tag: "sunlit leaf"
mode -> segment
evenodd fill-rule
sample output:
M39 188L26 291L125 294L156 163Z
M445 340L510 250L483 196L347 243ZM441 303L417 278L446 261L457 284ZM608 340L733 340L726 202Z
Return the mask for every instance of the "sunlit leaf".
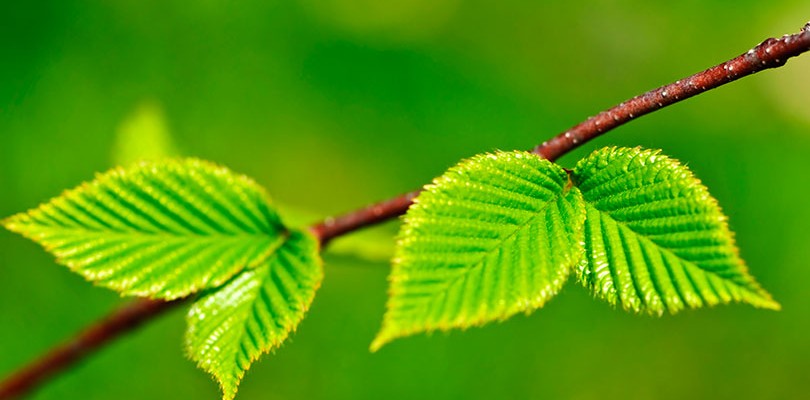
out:
M3 221L6 227L39 243L56 256L58 261L96 284L114 289L124 294L167 299L182 297L201 289L219 286L244 268L258 265L268 257L283 239L284 228L277 215L269 206L264 191L251 180L204 161L190 160L143 163L128 169L114 169L26 213L22 213Z
M541 306L557 293L581 255L582 226L584 215L582 198L578 190L570 187L567 173L558 166L529 153L519 152L502 152L496 154L480 155L460 163L438 178L419 195L404 219L390 280L390 296L382 329L372 345L374 350L394 338L419 332L467 327L505 319L519 312L528 312Z
M188 315L188 330L186 336L186 349L188 354L202 368L215 376L223 389L223 398L227 400L234 398L239 383L250 364L264 354L278 347L298 325L311 303L322 278L322 267L318 252L318 241L307 233L293 231L288 238L273 255L256 268L244 271L235 277L223 287L206 294L195 302Z
M698 307L735 301L744 302L760 307L777 309L779 305L756 282L739 256L726 220L715 200L686 167L656 151L633 148L606 148L597 151L577 164L572 178L581 191L586 203L585 241L586 255L577 271L578 279L597 296L629 310L654 314L674 313L686 307Z

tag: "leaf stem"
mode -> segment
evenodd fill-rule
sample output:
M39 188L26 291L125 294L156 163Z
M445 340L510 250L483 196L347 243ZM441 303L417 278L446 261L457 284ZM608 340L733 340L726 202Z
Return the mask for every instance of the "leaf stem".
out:
M769 38L742 55L698 73L635 97L587 119L534 148L531 152L553 161L585 143L629 121L667 106L763 70L783 66L787 60L810 50L810 21L801 32L776 39ZM9 399L24 395L58 373L80 361L117 337L136 328L182 303L187 299L182 299L169 302L141 299L126 305L81 331L70 340L50 350L43 356L24 366L0 383L0 399ZM405 213L419 191L413 191L312 225L309 230L325 245L334 238L390 219Z

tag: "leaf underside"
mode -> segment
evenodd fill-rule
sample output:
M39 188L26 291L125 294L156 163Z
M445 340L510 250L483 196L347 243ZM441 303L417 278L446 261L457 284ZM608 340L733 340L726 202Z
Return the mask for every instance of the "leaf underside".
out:
M297 326L310 306L322 278L322 268L317 239L306 233L293 231L281 247L257 268L243 271L221 288L204 295L192 305L187 318L189 327L186 336L186 352L201 368L214 375L221 385L224 400L232 399L245 372L258 357L278 347Z
M21 234L40 244L63 264L98 285L110 288L125 294L165 299L179 298L201 289L219 286L244 268L258 265L269 256L284 238L284 229L277 214L268 207L267 196L257 184L224 168L195 159L140 164L127 169L114 169L34 209L7 219L3 224L10 230Z
M778 309L779 305L753 279L739 255L726 221L716 201L686 167L656 151L633 148L606 148L597 151L579 162L571 176L585 199L587 216L584 224L586 254L576 271L579 281L595 295L628 310L660 315L666 311L674 313L687 307L693 308L736 301L748 303L758 307Z
M559 291L573 266L581 256L581 227L584 215L583 204L579 190L567 187L569 182L566 172L558 166L526 152L500 152L495 154L480 155L460 163L438 178L419 195L405 217L397 246L392 273L390 295L382 329L371 346L373 351L394 338L419 332L467 327L505 319L519 312L528 312L540 307Z

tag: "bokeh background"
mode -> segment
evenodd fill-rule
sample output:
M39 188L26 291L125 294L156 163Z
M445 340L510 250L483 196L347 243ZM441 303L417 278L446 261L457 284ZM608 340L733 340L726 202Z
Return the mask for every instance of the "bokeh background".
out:
M135 1L4 2L0 13L0 217L33 207L118 162L133 132L158 133L179 153L216 161L258 179L279 200L320 216L342 212L425 184L461 158L496 149L528 149L565 128L621 100L742 53L764 38L797 31L810 18L810 4L805 0L563 2L423 0ZM632 316L594 300L578 285L570 284L551 304L529 316L463 332L406 338L370 355L367 347L381 322L386 297L387 262L374 260L389 247L396 224L382 227L370 245L381 236L388 244L360 256L327 253L326 278L309 315L288 344L252 367L242 385L239 399L561 398L560 399L802 398L810 391L810 55L642 118L588 145L560 161L569 168L580 156L601 145L652 146L686 162L709 187L729 216L743 255L754 274L785 308L775 313L737 304L658 318ZM107 289L96 288L54 263L52 258L31 242L0 230L0 376L8 373L125 301ZM216 383L182 356L183 310L176 310L113 344L43 387L33 397L37 399L218 399Z

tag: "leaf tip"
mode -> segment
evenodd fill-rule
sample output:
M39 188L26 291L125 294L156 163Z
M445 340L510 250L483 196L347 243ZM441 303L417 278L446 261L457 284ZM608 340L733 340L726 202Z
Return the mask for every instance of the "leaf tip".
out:
M743 302L747 303L757 308L776 311L780 311L782 308L781 304L775 300L770 293L756 283L755 289L750 292L751 296L744 297Z
M184 349L185 356L194 362L198 367L208 372L218 385L222 394L222 400L233 400L238 392L238 386L245 371L240 374L238 372L230 376L226 373L220 370L209 360L203 360L192 342L190 331L187 329L186 334ZM191 318L191 312L187 316L187 320Z
M406 330L404 330L394 324L389 320L384 321L381 329L373 340L369 348L372 353L375 353L383 347L398 338L412 334L413 332Z
M22 234L24 234L24 230L23 225L26 225L26 220L30 220L30 211L28 212L22 212L5 218L0 221L0 226L11 232Z
M241 381L244 376L245 371L237 372L231 372L231 373L213 368L209 368L205 367L198 362L198 365L210 373L219 386L222 393L222 400L233 400L236 396L238 392L238 388Z
M777 311L781 311L782 307L780 303L773 299L769 294L766 293L761 296L763 301L756 305L757 307L770 310Z
M15 225L14 221L16 217L16 215L8 217L7 217L0 220L0 226L10 231L14 231L14 225Z
M238 390L236 385L228 384L223 380L221 380L219 376L215 376L220 383L220 387L222 391L222 400L233 400L236 396Z
M389 343L396 338L396 334L392 333L388 327L384 327L376 336L371 343L369 348L370 352L375 353L379 350L385 345Z

